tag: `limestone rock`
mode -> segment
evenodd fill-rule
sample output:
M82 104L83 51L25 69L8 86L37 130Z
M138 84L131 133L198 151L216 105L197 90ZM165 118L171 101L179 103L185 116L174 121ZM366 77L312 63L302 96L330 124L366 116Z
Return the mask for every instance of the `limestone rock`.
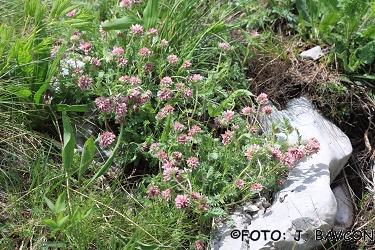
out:
M300 56L307 59L316 60L320 58L323 54L322 50L320 46L317 46L301 53L300 52Z
M223 236L214 249L242 249L237 247L244 243L251 249L311 249L326 243L315 240L314 233L319 229L326 232L334 227L337 211L337 202L330 185L344 166L350 156L352 149L349 139L346 135L317 112L306 97L302 97L290 101L286 110L280 111L275 110L271 115L261 119L262 126L266 131L273 121L280 120L284 117L288 118L291 125L299 131L303 139L314 137L320 142L321 150L310 158L302 160L291 170L289 178L283 184L280 192L276 194L275 203L263 213L259 213L247 227L249 237L245 237L242 243L241 238L235 239L229 235L232 229L218 229ZM297 132L293 132L288 139L291 144L298 140ZM241 230L246 227L237 223L235 229Z

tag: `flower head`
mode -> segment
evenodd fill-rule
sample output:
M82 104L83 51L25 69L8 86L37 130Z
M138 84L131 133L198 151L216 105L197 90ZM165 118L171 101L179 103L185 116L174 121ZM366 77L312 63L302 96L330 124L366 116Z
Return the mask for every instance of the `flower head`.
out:
M198 158L194 157L190 157L187 161L187 165L192 168L195 169L196 169L196 168L199 164Z
M305 145L305 151L307 155L311 155L318 152L320 149L320 145L319 141L315 138L311 138L307 140L304 140L303 142Z
M235 185L239 188L243 188L244 186L244 181L241 179L237 179L235 183Z
M185 126L182 124L178 122L175 122L174 125L174 130L177 131L181 131L185 129Z
M221 124L226 125L227 125L233 121L234 113L234 111L230 110L226 110L228 111L224 111L222 115Z
M142 26L139 24L134 24L136 25L132 25L131 28L132 33L136 35L139 35L143 33L143 26Z
M219 48L225 51L228 51L230 48L229 44L227 43L219 43Z
M272 113L272 107L268 106L266 106L262 108L262 111L267 115Z
M158 196L160 194L160 190L159 190L158 186L153 186L146 192L148 196L149 197Z
M189 206L189 202L188 198L184 195L177 195L175 199L175 204L178 209L182 209L187 207Z
M242 111L243 114L248 116L249 115L254 113L254 109L251 107L247 106L243 108Z
M162 196L164 200L169 201L171 197L171 192L173 191L169 188L163 191L162 192Z
M262 93L258 95L257 100L262 104L267 104L269 102L267 94L263 93Z
M84 76L80 76L78 79L78 85L82 90L86 90L88 87L88 86L92 81L92 79L87 76L89 75L82 75Z
M112 132L105 131L107 132L103 132L100 138L99 142L99 146L102 148L104 148L113 143L116 137Z
M259 151L260 150L260 146L255 144L252 145L246 150L244 154L246 158L250 161L252 158L253 154Z
M144 47L139 50L139 55L144 56L150 56L151 55L151 51L146 47Z
M119 57L123 55L124 53L124 49L120 47L116 46L115 46L112 51L112 54Z
M157 96L160 100L161 101L166 101L172 98L173 96L173 94L171 90L167 88L164 88L162 89L157 92Z
M84 42L80 44L80 49L86 53L84 54L88 54L91 50L92 48L92 44L88 42Z
M168 56L167 59L169 64L176 64L178 61L179 60L177 56L173 54L172 54Z
M72 17L76 14L77 10L75 9L66 14L67 17Z
M254 191L261 191L262 189L262 185L259 183L255 183L251 185L250 189Z
M160 84L165 87L167 87L171 86L173 82L171 78L169 77L165 77L161 79Z
M223 138L222 142L224 145L228 145L230 142L234 133L234 131L227 130L224 134L221 134L222 138Z
M168 42L167 40L163 39L162 39L160 43L161 46L163 47L167 47L169 43Z
M191 63L191 62L187 60L183 63L182 68L186 69L190 68L192 64Z
M108 112L112 110L112 107L110 99L111 98L99 97L95 99L95 102L99 110L103 112Z

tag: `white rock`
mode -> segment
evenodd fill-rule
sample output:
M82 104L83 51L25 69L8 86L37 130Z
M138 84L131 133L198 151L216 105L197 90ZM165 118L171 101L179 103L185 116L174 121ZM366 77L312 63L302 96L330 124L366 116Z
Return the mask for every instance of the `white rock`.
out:
M308 59L316 60L320 58L323 54L322 50L320 46L317 46L301 53L300 54L301 57Z
M248 227L250 238L249 243L250 249L309 249L326 243L315 240L314 232L319 229L325 232L332 229L336 218L337 210L337 205L335 197L331 189L330 185L347 162L352 150L349 138L334 125L320 115L313 107L307 98L301 97L290 101L286 110L282 111L275 110L272 115L262 119L262 128L270 128L271 122L287 117L293 127L298 129L303 139L314 137L320 142L321 150L309 159L305 159L297 164L290 172L290 177L284 183L280 192L276 195L274 204L269 208L265 214L258 213L258 217L254 218ZM241 249L230 246L241 244L241 238L233 239L227 236L220 243L218 249ZM292 144L297 141L297 133L293 132L288 139ZM244 227L239 225L235 228L240 230ZM259 232L261 237L257 238ZM270 230L263 232L260 230Z
M350 194L348 188L345 183L341 182L339 185L332 189L336 199L338 208L337 213L335 219L335 223L333 229L335 231L344 230L350 228L353 223L354 219L354 210L353 205L350 199Z

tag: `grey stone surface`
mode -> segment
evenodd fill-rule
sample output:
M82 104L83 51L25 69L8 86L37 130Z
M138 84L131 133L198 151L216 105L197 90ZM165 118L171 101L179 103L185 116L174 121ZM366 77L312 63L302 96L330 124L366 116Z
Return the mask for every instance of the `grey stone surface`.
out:
M350 193L346 184L342 182L337 186L332 189L337 202L337 207L338 207L334 225L333 230L336 231L344 230L350 228L353 223L354 219L354 208L350 198Z
M254 217L249 225L236 224L234 228L241 230L246 227L250 236L247 247L251 249L310 249L325 243L315 240L313 233L317 230L327 231L333 228L337 213L337 202L330 185L347 162L352 150L348 137L316 111L307 98L302 97L290 101L286 110L280 111L275 110L272 115L261 119L262 127L267 130L272 122L287 117L293 127L298 129L303 139L317 138L321 145L321 150L310 158L302 160L291 170L289 178L283 184L280 192L276 194L275 201L264 213L258 213L258 217ZM232 229L219 228L217 231L222 235L221 239L216 239L216 249L237 249L242 243L241 238L235 239L229 236ZM296 142L298 137L295 131L288 138L290 143Z
M300 52L300 56L307 59L316 60L320 58L323 54L322 50L320 46L317 46L301 53Z

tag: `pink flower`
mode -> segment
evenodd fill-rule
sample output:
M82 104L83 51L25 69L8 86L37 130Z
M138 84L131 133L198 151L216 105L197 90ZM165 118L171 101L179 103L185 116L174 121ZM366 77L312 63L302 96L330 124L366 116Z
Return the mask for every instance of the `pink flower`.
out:
M174 109L171 105L167 104L160 112L159 111L156 117L156 119L161 119L167 116L168 116L169 112L173 113L172 114L174 113Z
M126 103L120 103L116 105L115 110L115 114L120 116L124 116L127 112L127 107Z
M277 179L276 181L276 185L279 186L280 186L284 183L283 182L281 179Z
M222 142L224 145L228 145L230 142L234 133L234 131L227 130L224 134L221 134L222 138L223 138Z
M165 156L162 156L167 158L163 160L162 170L163 169L174 168L175 166L172 162L168 160L168 156L165 154Z
M189 98L193 95L193 91L189 88L185 88L183 92L185 97L188 98Z
M79 34L78 34L75 30L70 38L70 40L74 42L79 40L80 38Z
M139 24L134 24L136 25L132 25L131 28L132 33L136 35L139 35L143 33L143 26L142 26Z
M129 83L129 81L130 77L126 75L125 76L121 76L119 79L119 81L127 83Z
M80 49L86 53L84 54L88 54L91 50L92 48L92 44L87 42L84 42L80 44Z
M103 112L108 112L112 110L112 107L111 102L109 98L99 97L95 99L95 102L99 110Z
M283 160L285 165L289 168L290 168L290 169L294 167L296 162L295 158L290 152L286 152L282 157L282 161Z
M256 183L252 184L250 188L252 189L250 190L257 191L261 191L262 189L262 185L259 183Z
M92 81L92 79L87 76L89 75L82 75L84 76L80 76L78 79L78 85L82 90L86 90L88 87L88 86Z
M168 160L168 156L164 151L160 151L156 153L156 155L161 162L166 162Z
M203 77L199 74L193 74L193 75L189 77L189 81L197 82L203 80Z
M302 159L306 157L305 148L303 147L298 146L294 146L294 147L288 149L288 153L292 155L297 161Z
M123 55L124 53L124 49L120 47L116 46L115 46L112 51L112 54L119 57Z
M150 28L147 32L147 34L151 35L152 34L157 34L158 33L156 29L154 28Z
M174 125L174 130L177 131L181 131L185 129L185 126L182 124L178 122L175 122Z
M188 136L186 134L182 134L178 136L178 144L182 144L182 145L187 143L188 139Z
M209 209L209 205L206 203L200 203L199 207L197 208L201 211L207 211Z
M177 167L174 167L170 168L165 168L163 172L163 180L165 181L169 181L173 178L171 177L176 177L176 175L179 170Z
M94 57L92 58L91 59L91 63L96 67L100 67L101 65L101 63L99 59L95 57Z
M137 77L130 77L129 81L130 85L132 85L133 86L141 83L141 79L140 79Z
M191 62L187 60L183 63L182 68L186 69L190 68L192 64L191 63Z
M151 152L155 150L155 151L158 150L159 150L160 144L161 143L152 143L150 146L150 150Z
M168 56L167 59L169 64L176 64L178 61L179 60L177 56L173 54L172 54Z
M120 7L130 7L132 2L132 0L122 0L120 3Z
M169 201L171 197L171 192L173 191L169 188L163 191L162 192L162 196L164 200Z
M148 196L149 197L158 196L160 194L160 190L159 190L158 186L154 186L152 187L146 192Z
M108 33L103 29L102 24L105 22L101 22L101 24L99 26L99 31L103 37L107 37L107 35Z
M282 154L280 150L281 149L270 147L269 146L269 150L271 151L271 157L278 159L276 160L281 160L282 156Z
M189 201L187 197L183 195L177 195L175 199L175 204L178 209L182 209L185 208L189 206Z
M105 131L107 132L103 132L100 138L99 142L99 146L102 148L104 148L113 143L116 137L112 132Z
M256 31L252 31L250 35L253 37L258 37L260 34Z
M196 250L204 250L203 242L200 240L199 240L195 242L195 246Z
M187 161L187 165L192 168L195 169L196 169L196 168L199 164L198 158L194 157L190 157Z
M188 131L188 136L192 137L197 133L201 132L202 130L199 126L195 125L191 126L193 127Z
M269 102L267 94L263 93L261 93L257 98L258 101L262 104L267 104Z
M54 45L51 50L50 53L51 57L55 57L57 53L60 48L60 46L58 45Z
M167 88L164 88L162 89L157 92L157 96L160 100L161 101L166 101L172 98L173 96L173 94L171 90Z
M305 140L302 142L306 145L305 147L305 151L307 155L311 155L318 152L320 149L320 145L319 141L315 138L311 138L307 140Z
M181 90L184 86L184 83L180 82L178 82L178 84L177 82L175 86L177 90Z
M245 115L249 115L253 113L254 113L254 109L252 107L247 106L246 108L245 106L242 110L242 113Z
M150 56L151 55L151 51L146 47L144 47L139 50L139 55L144 56Z
M140 149L141 152L145 152L147 149L147 143L143 143L141 148Z
M128 60L125 58L118 58L117 60L117 64L119 67L123 67L127 64Z
M272 113L272 107L268 106L266 106L262 108L263 112L267 115Z
M73 10L66 14L67 17L73 17L76 13L77 12L75 8L74 10Z
M253 154L259 151L260 150L260 146L255 144L252 145L246 150L244 154L246 158L250 161L252 158Z
M225 43L219 43L219 48L225 51L228 51L230 48L229 44Z
M239 188L243 188L244 186L244 181L241 179L237 179L235 183L235 185Z
M233 121L234 113L233 111L229 110L225 111L224 111L222 115L221 123L224 125L227 125Z
M160 45L163 47L167 47L169 43L168 42L167 40L163 39L162 38Z
M146 73L147 72L151 72L153 65L153 64L149 62L150 63L146 63L143 67Z
M161 79L160 84L165 87L167 87L171 86L173 82L171 78L169 77L165 77Z
M190 195L193 200L201 200L202 199L202 195L196 192L191 192Z

